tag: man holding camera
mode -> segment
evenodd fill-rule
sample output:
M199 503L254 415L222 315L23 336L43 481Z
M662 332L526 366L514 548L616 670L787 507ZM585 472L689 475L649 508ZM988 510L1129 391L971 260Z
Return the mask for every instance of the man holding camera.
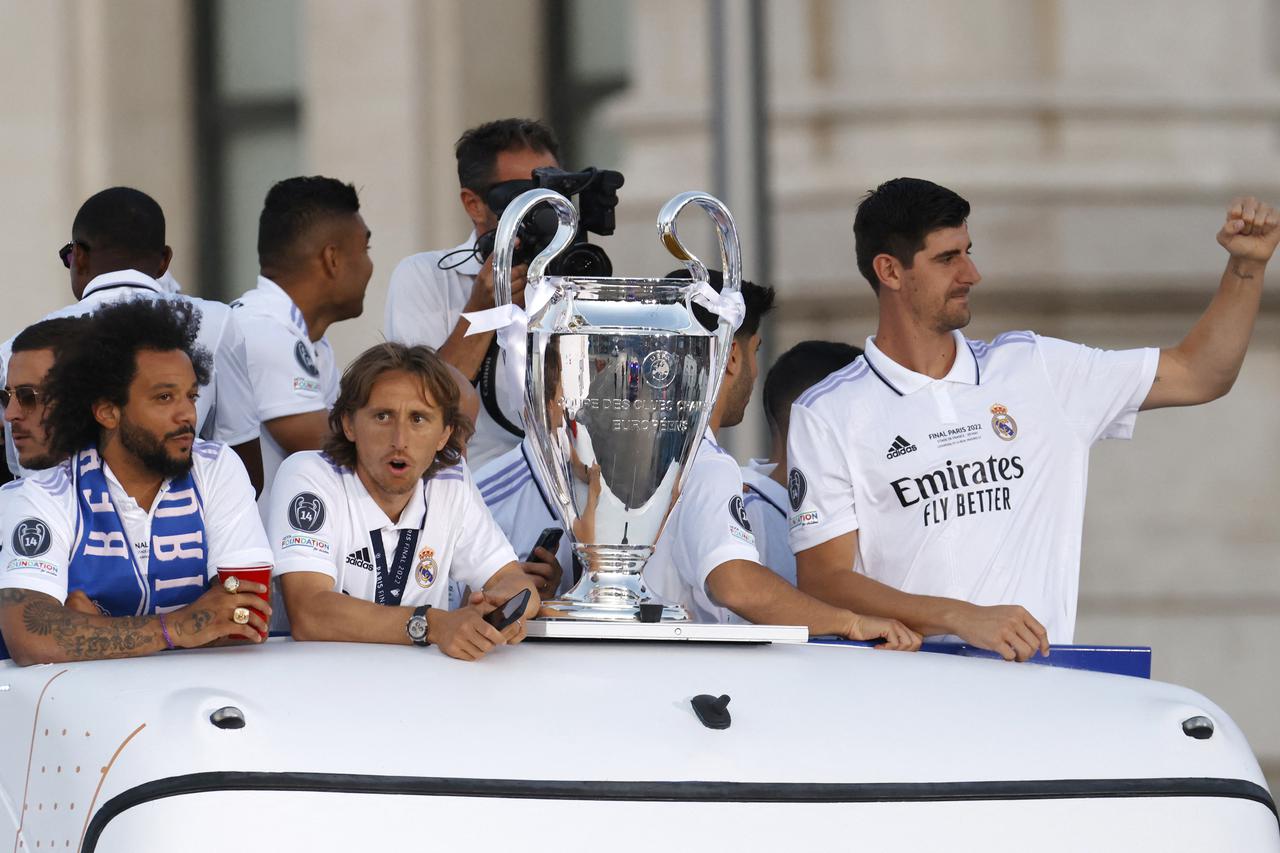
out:
M435 348L444 359L477 385L483 402L468 450L469 463L476 469L518 445L523 435L518 411L511 411L504 377L493 332L466 336L470 324L460 315L494 307L491 236L499 219L487 197L496 184L531 179L534 168L559 166L559 145L550 128L535 120L508 118L487 123L466 131L456 144L461 204L475 228L465 241L451 250L426 252L409 256L398 264L392 275L386 305L385 334L388 340L408 344L425 344ZM512 300L523 305L526 264L512 270ZM478 238L489 237L486 250L477 246Z

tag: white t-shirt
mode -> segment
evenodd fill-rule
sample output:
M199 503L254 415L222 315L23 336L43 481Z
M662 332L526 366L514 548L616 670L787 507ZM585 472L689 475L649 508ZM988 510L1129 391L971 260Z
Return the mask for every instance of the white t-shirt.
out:
M175 298L193 303L201 312L197 344L205 348L213 357L213 374L209 385L201 388L197 404L197 430L200 436L235 446L258 436L257 425L243 410L224 404L228 400L241 399L250 385L243 366L243 339L238 328L230 320L230 307L220 302L185 296L167 291L166 284L135 270L124 270L97 276L88 283L80 300L46 315L42 320L91 314L103 305L131 298ZM29 476L32 472L19 467L10 427L5 423L6 458L10 469L17 476ZM0 344L0 366L6 375L14 338Z
M68 593L68 565L79 543L77 499L72 487L71 459L60 465L8 485L0 493L0 540L5 546L0 556L0 588L20 588L45 593L64 603ZM216 568L270 564L273 556L253 501L254 491L240 458L224 444L196 440L192 453L194 481L202 497L208 580L217 577ZM150 530L155 511L169 490L170 481L165 481L150 508L143 508L126 493L104 460L103 469L110 495L139 569L145 580L149 566ZM49 547L35 558L23 559L9 547L13 527L30 518L43 523L50 534Z
M653 593L669 602L684 604L694 621L712 623L746 621L710 598L706 588L707 578L715 568L731 560L760 561L753 534L745 513L741 470L733 457L718 444L711 430L707 429L681 487L681 494L644 570L644 580Z
M375 601L379 563L370 534L377 531L382 543L383 565L391 571L402 530L420 530L401 587L400 605L448 607L450 581L459 581L478 591L500 569L517 558L483 503L465 462L442 470L416 490L397 522L391 522L350 469L334 465L321 451L307 451L291 455L280 467L266 523L278 575L299 571L318 572L334 579L334 589L360 599Z
M788 540L789 511L787 489L769 477L777 464L758 459L752 459L741 470L744 487L744 508L763 564L791 584L796 585L795 559Z
M476 472L476 482L483 500L496 522L522 559L527 559L542 532L550 526L565 530L551 500L534 471L528 439ZM561 593L573 586L572 550L571 539L566 531L561 537L556 556L562 570Z
M938 381L906 369L886 357L869 337L864 355L805 392L792 406L789 440L790 543L796 553L858 529L859 552L853 569L909 593L945 596L984 605L1020 604L1045 625L1052 643L1071 643L1074 631L1089 449L1100 438L1131 438L1137 411L1153 382L1160 353L1154 349L1104 351L1027 332L1008 332L988 344L954 333L958 354L948 376Z
M235 405L252 416L258 425L277 418L317 411L327 411L336 400L339 388L339 375L332 349L326 337L313 342L309 337L304 316L286 292L269 279L258 276L257 286L232 303L233 317L243 335L246 373L250 381L249 393L235 401ZM265 513L275 475L286 455L267 429L262 429L259 437L263 462L264 486L259 501Z
M474 230L467 241L451 250L426 252L409 256L400 262L391 275L385 311L385 334L387 339L409 345L424 344L439 350L458 323L482 265L470 252L476 241ZM488 407L496 404L504 420L519 428L522 424L520 412L509 411L503 355L492 364L496 391L486 399L482 389L482 402L474 435L468 443L468 459L477 472L491 461L519 444L521 436L506 429L491 414ZM440 269L441 261L451 269Z

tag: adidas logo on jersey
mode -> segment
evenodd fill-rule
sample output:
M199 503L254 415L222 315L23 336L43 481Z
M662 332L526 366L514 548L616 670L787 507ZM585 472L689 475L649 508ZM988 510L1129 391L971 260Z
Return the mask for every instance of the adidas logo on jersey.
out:
M346 560L347 564L363 569L367 571L372 571L374 567L371 561L371 555L367 547L347 555Z
M886 455L886 459L893 459L898 457L918 450L917 446L908 441L900 435L895 438Z

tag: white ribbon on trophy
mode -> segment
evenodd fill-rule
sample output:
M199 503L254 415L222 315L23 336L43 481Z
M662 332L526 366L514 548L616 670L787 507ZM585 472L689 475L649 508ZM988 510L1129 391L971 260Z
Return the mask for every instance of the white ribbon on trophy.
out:
M503 367L507 380L503 389L508 412L521 413L524 407L524 373L527 361L527 335L529 318L539 312L555 294L555 287L540 277L527 285L524 291L525 307L521 307L513 302L487 309L461 314L470 323L465 337L493 331L497 333L497 341L503 357Z
M710 312L728 321L732 326L735 332L739 329L745 317L745 304L740 291L733 291L727 294L714 289L709 282L704 280L699 285L692 295L692 300Z

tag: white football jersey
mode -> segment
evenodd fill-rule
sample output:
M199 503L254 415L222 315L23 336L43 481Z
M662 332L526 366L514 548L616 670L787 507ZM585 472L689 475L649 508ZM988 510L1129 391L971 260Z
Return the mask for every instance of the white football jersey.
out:
M388 574L382 585L403 606L448 607L450 582L455 580L479 591L497 571L517 558L482 501L465 462L439 471L416 490L396 522L390 521L352 470L335 464L319 450L292 454L280 467L268 512L267 529L278 575L301 571L316 572L333 577L335 590L369 601L376 601L380 570ZM394 575L395 555L404 531L411 531L412 555L401 578Z
M0 588L20 588L45 593L64 603L68 592L68 567L81 535L76 496L72 485L71 460L7 485L0 492L0 541L9 546L13 529L24 522L48 531L41 552L23 560L12 547L6 547L0 561ZM238 456L225 445L197 440L192 451L194 481L200 492L209 580L216 577L216 568L271 564L272 555L253 501L253 488ZM169 493L170 481L165 480L151 506L144 508L126 494L104 460L102 465L111 499L128 540L137 567L145 583L149 563L150 527L158 507Z
M325 337L311 341L302 313L286 292L269 279L259 276L256 288L247 292L232 303L232 316L243 334L245 370L250 382L244 398L219 402L251 415L259 425L277 418L329 409L336 400L339 388L339 374L331 346ZM265 510L269 506L274 477L286 454L266 428L261 428L260 439L264 480L258 505Z
M950 597L982 605L1021 604L1046 626L1052 643L1071 643L1074 631L1089 450L1101 438L1130 438L1138 409L1152 385L1159 358L1158 349L1104 351L1023 331L1003 334L989 344L954 334L958 353L950 373L940 381L911 371L887 358L869 337L864 355L805 392L793 405L789 433L790 542L797 553L857 529L860 549L853 569L909 593Z
M788 532L789 513L787 489L770 478L776 463L753 459L741 471L744 487L744 506L762 563L792 585L796 584L795 558L789 543Z
M746 621L712 599L706 588L706 580L715 568L732 560L760 561L751 527L745 512L741 471L733 457L718 444L711 430L707 429L681 487L681 492L644 571L644 579L652 592L669 602L684 604L694 621L709 623L741 623Z
M518 446L498 457L476 472L475 478L484 503L521 560L530 559L533 547L544 530L554 527L563 531L564 527L534 470L529 443L528 438ZM572 539L563 532L555 554L562 570L560 592L566 591L573 585Z

